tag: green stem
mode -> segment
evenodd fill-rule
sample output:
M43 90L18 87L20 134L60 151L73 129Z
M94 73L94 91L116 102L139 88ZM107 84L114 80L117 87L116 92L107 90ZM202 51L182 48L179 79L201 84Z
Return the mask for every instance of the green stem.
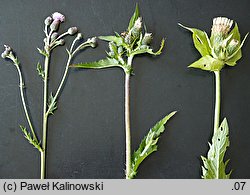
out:
M64 74L57 90L54 97L53 98L50 104L46 113L48 117L50 111L52 108L52 106L57 99L61 91L62 87L64 83L68 73L69 67L70 64L72 59L72 55L69 55L69 56L66 66L64 73Z
M131 138L130 121L130 72L126 72L125 79L125 121L126 145L126 179L130 179L131 165ZM131 66L133 57L128 57L128 60L127 65L130 66Z
M48 116L47 113L47 109L48 85L48 77L49 61L49 57L50 55L48 51L48 56L45 57L44 68L44 88L43 109L43 139L42 144L43 152L41 152L41 179L44 179L46 176L46 150L47 132L47 120Z
M214 135L217 130L218 130L220 123L219 125L220 121L220 71L214 71L215 75L215 83L216 87L215 102L215 106L214 121Z
M27 120L31 131L32 135L35 140L36 141L38 142L33 126L31 122L27 108L25 101L24 94L24 82L23 80L21 71L19 66L16 62L15 65L17 69L19 77L19 81L20 83L19 85L21 98L25 114Z

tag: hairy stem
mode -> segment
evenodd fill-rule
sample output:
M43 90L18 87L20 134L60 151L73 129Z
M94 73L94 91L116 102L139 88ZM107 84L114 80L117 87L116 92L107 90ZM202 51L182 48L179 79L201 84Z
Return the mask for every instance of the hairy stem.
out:
M215 83L216 87L215 102L215 106L214 121L214 135L217 130L218 130L220 121L220 71L214 71L215 75Z
M47 132L47 117L48 119L47 111L47 107L48 89L48 77L49 61L49 57L50 55L48 51L48 56L45 57L44 68L44 88L43 109L43 138L42 145L43 151L41 154L41 179L44 179L46 176L46 150Z
M32 135L35 140L36 141L38 142L33 126L31 122L27 108L25 101L24 94L24 85L25 87L24 82L22 76L22 74L19 66L16 62L14 65L16 66L18 72L19 78L20 85L19 83L19 85L21 98L25 114L27 120L31 131Z
M125 124L126 142L126 179L130 179L131 165L131 138L130 121L130 73L127 73L126 71L125 80ZM129 66L131 66L133 57L128 57L128 62L127 62Z

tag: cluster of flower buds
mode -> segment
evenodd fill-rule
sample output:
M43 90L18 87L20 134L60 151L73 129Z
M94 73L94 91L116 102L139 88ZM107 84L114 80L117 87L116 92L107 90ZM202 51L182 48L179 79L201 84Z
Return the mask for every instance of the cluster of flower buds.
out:
M5 49L3 53L1 55L2 58L5 59L8 57L9 57L9 56L12 52L12 48L10 46L6 45L4 45Z
M46 26L50 26L51 31L57 31L60 25L61 22L62 24L65 20L65 16L58 12L56 12L51 15L53 16L48 16L45 20L44 22Z
M89 42L90 46L93 48L95 48L97 45L97 38L95 37L91 37L93 38L90 38L86 41Z
M50 30L50 33L46 32L46 37L44 40L45 46L45 50L47 51L52 48L54 48L59 45L63 45L65 42L63 38L64 36L69 35L75 35L78 31L77 27L70 27L66 32L61 35L59 35L57 31L58 31L60 24L64 22L65 20L65 16L62 14L58 12L56 12L51 15L53 16L48 16L45 20L44 22L47 30L49 26Z
M4 45L5 49L3 53L1 55L2 58L5 59L10 59L15 65L19 65L18 59L16 58L11 47L7 45Z

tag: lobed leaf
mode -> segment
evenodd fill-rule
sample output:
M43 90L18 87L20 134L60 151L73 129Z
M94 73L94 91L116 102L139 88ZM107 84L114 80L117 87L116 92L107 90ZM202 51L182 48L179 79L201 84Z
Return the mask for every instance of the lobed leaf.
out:
M57 102L52 100L54 100L53 94L51 93L48 99L48 108L49 108L47 112L48 114L52 114L53 115L55 110L57 109L57 105L56 107Z
M202 178L207 179L229 179L232 172L232 170L228 173L226 173L226 167L229 161L228 159L225 163L223 162L226 151L229 146L229 131L228 124L226 119L225 117L219 128L214 134L212 140L212 144L208 143L210 148L208 152L207 158L202 156L203 165L202 168Z
M23 133L24 133L24 137L28 140L31 145L32 145L41 152L43 152L43 150L40 145L41 144L37 142L27 130L26 128L20 125L20 127Z
M48 55L46 51L42 50L39 48L37 48L40 54L41 54L46 57L48 57Z
M129 177L130 179L134 178L137 173L137 170L139 166L145 158L151 154L152 152L157 151L157 143L159 138L162 132L163 133L165 129L164 125L168 122L167 121L177 112L175 111L173 112L172 112L168 115L163 118L163 119L156 123L154 127L150 129L148 133L143 139L138 149L133 153L132 158L131 169Z
M154 52L153 49L152 50L149 46L143 45L141 46L143 47L140 47L135 50L131 52L131 55L135 56L133 55L135 55L147 53L153 55L160 55L162 51L162 48L163 50L165 44L165 40L163 39L162 39L160 47L158 51Z
M38 61L37 66L37 71L39 76L41 76L44 81L45 74L44 70L43 70L41 65Z

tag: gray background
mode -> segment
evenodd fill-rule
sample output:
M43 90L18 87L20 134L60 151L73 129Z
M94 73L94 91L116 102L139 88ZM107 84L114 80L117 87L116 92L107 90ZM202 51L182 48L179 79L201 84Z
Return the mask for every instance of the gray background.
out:
M210 31L212 18L218 16L226 16L233 19L238 23L242 37L249 31L250 22L249 1L245 0L238 1L212 0L208 1L198 0L139 0L140 10L149 31L154 33L153 47L157 48L162 37L166 37L167 43L162 55L158 57L144 56L136 57L134 61L134 70L136 75L131 78L131 114L132 146L133 150L137 148L140 141L151 126L169 112L175 110L179 111L166 126L166 131L162 136L159 142L159 151L153 154L140 166L137 178L200 178L200 155L206 155L208 148L207 142L211 139L213 123L214 91L214 82L212 74L204 71L187 69L187 65L200 57L193 46L190 33L177 26L177 21L189 26ZM57 111L49 120L47 178L124 178L125 158L123 107L124 101L123 96L124 73L119 69L114 68L99 71L91 70L71 70L63 92L60 97ZM0 13L0 45L7 43L13 47L17 53L22 64L22 70L25 78L29 108L38 133L41 138L42 116L42 82L36 71L36 65L38 61L43 62L43 58L37 52L36 47L43 47L43 21L47 16L56 11L62 12L66 17L66 22L60 27L65 30L71 26L78 26L85 37L104 35L111 35L114 31L121 32L126 29L129 20L135 8L135 1L111 0L106 1L100 0L67 0L55 1L1 0ZM27 126L20 100L17 73L14 67L8 62L0 59L0 178L39 178L40 168L40 155L24 138L18 126L22 124ZM250 47L248 39L243 49L243 57L236 67L222 69L222 117L227 117L229 122L231 144L226 157L231 159L228 168L234 168L232 178L250 178L250 152L249 148L250 124L250 92L249 88L250 78L249 54ZM66 58L65 48L58 48L53 54L50 70L50 91L55 91L64 69ZM91 61L105 57L106 42L99 41L99 46L95 49L88 49L78 55L74 62ZM70 43L71 36L66 43Z

